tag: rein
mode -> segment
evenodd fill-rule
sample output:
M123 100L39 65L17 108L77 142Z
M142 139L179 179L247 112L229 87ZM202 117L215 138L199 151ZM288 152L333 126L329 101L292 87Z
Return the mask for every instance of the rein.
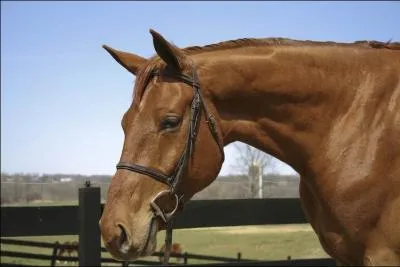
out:
M132 164L123 162L119 162L115 168L122 169L146 175L156 180L169 186L169 189L159 192L149 204L153 210L153 217L151 226L155 218L159 217L164 221L166 229L165 246L163 264L168 264L171 250L172 238L173 220L179 207L182 210L184 203L184 193L179 191L179 186L182 180L184 174L187 170L189 159L193 154L195 141L198 134L201 116L201 112L204 111L207 123L210 131L218 146L222 156L222 162L224 158L223 146L219 140L214 117L207 109L202 96L198 76L195 68L193 64L192 73L192 77L182 73L169 73L167 76L178 80L191 86L193 90L193 98L191 104L191 111L189 127L188 131L189 133L187 138L185 147L178 161L176 166L171 174L167 175L156 169L136 164ZM165 195L173 196L175 203L174 209L170 212L165 212L156 204L156 200ZM148 83L154 76L161 76L160 72L156 70L151 73Z

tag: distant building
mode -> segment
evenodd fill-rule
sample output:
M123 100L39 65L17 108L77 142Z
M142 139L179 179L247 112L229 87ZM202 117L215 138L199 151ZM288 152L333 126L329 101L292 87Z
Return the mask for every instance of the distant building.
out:
M64 177L66 178L62 178L61 177L60 182L71 182L72 180L72 178L68 177Z

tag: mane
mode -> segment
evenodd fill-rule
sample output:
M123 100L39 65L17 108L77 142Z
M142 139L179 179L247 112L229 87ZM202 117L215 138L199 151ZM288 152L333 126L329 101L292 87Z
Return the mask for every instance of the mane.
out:
M390 41L386 42L361 40L363 41L356 41L352 43L341 43L329 41L324 42L320 41L302 40L298 40L286 38L263 38L259 39L255 38L242 38L240 39L231 40L202 46L193 46L182 49L188 55L221 50L240 48L248 47L267 46L312 46L351 46L368 48L383 49L400 50L400 42L393 42Z
M203 46L194 46L183 48L182 50L186 55L191 55L208 52L249 47L268 46L347 46L365 48L379 49L400 50L400 42L391 42L391 40L387 42L362 40L351 43L344 43L328 41L324 42L320 41L302 40L298 40L286 38L239 38L241 39L230 40ZM151 57L148 64L141 69L138 73L133 98L139 103L150 78L152 71L158 68L162 65L161 59L156 55Z

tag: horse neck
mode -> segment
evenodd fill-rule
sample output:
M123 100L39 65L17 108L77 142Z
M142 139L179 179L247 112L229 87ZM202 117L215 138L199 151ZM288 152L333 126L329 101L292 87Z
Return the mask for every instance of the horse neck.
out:
M346 87L357 85L361 80L350 76L349 69L340 62L339 55L320 48L312 47L308 49L303 47L257 47L259 48L235 49L228 51L219 51L212 53L199 54L197 58L199 66L199 75L206 94L216 109L219 117L225 145L235 141L243 142L262 150L288 164L301 174L307 172L309 162L319 154L324 133L329 130L330 124L337 115L339 109L348 103L347 98L339 97L341 91L346 89L339 82L346 78Z

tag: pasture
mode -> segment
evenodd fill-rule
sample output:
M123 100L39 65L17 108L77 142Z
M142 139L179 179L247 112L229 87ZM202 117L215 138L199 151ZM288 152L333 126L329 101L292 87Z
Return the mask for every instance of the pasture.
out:
M322 249L318 241L317 237L308 224L292 224L288 225L248 226L183 229L175 230L173 242L181 243L184 252L206 255L219 256L235 258L238 251L242 253L242 259L273 260L285 260L289 255L293 259L299 259L324 258L328 257ZM78 236L70 235L66 236L19 237L15 239L51 242L63 242L67 241L78 240ZM9 262L22 264L49 265L48 261L18 259L2 257L0 261L4 263ZM24 252L51 254L51 249L32 248L24 247ZM10 250L17 251L22 249L22 247L2 244L0 250ZM165 231L161 231L158 236L158 248L163 244ZM206 261L189 259L188 263L210 263L210 261ZM102 253L102 257L110 257L109 253ZM158 260L154 257L148 257L149 260ZM176 259L172 259L170 263L175 263Z

